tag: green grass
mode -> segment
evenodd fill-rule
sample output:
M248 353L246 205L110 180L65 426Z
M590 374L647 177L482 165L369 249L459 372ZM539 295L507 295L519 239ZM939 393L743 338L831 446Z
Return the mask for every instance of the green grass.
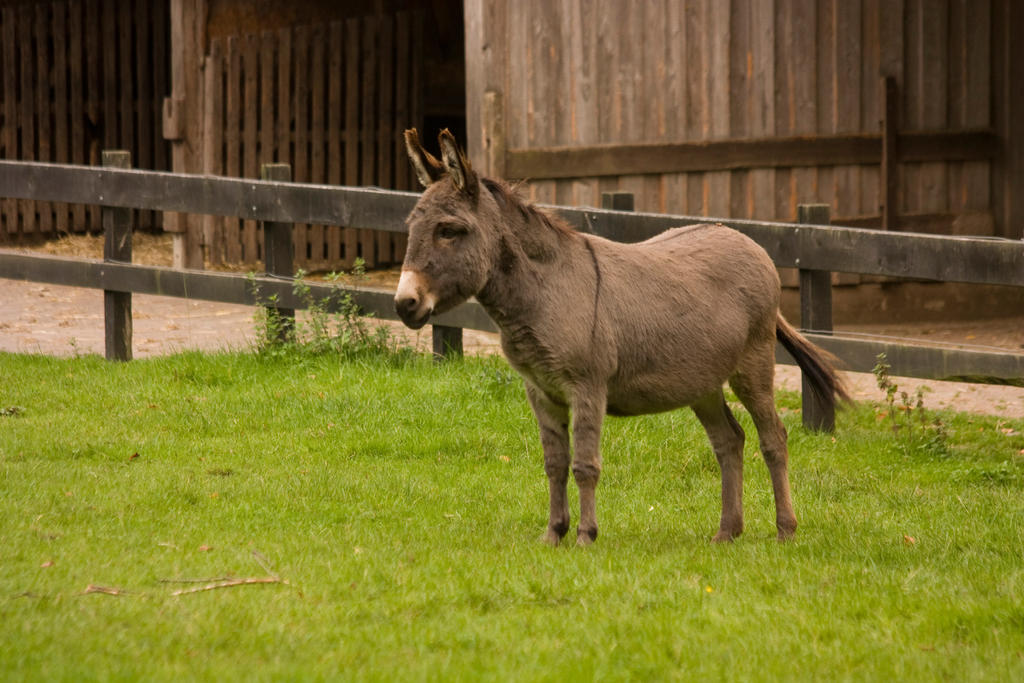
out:
M424 359L339 358L295 354L276 357L189 354L114 365L89 356L72 360L0 354L0 678L42 680L118 679L601 680L799 679L1022 680L1024 674L1024 422L944 413L946 443L908 448L896 443L878 406L861 405L840 415L835 437L802 431L796 395L779 397L790 436L794 497L802 526L792 543L775 542L770 487L753 438L747 440L746 534L729 547L707 543L717 524L719 477L709 445L689 411L605 423L604 470L597 497L601 536L592 548L547 548L538 541L546 523L547 497L539 440L518 378L497 358L435 365ZM166 583L167 579L267 576L272 570L288 583L235 586L176 597L172 592L198 584ZM89 585L119 590L121 595L84 592Z

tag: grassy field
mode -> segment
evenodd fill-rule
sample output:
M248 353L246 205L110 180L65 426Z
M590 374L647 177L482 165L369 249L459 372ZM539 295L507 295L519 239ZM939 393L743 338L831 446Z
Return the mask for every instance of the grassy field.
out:
M796 395L778 398L790 434L794 495L801 526L794 543L776 543L768 477L752 437L747 445L746 534L730 546L709 545L719 511L717 465L690 411L606 423L603 445L605 468L598 495L601 536L591 549L541 545L548 503L539 441L519 380L500 359L474 359L437 366L424 359L185 354L117 365L94 358L0 357L0 678L18 680L143 679L549 680L1024 679L1024 422L944 413L942 431L917 426L909 438L894 437L884 409L864 404L841 414L835 437L803 432Z

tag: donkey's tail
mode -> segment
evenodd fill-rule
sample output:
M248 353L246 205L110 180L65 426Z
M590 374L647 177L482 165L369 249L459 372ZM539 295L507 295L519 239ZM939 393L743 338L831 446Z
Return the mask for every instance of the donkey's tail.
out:
M814 345L804 337L779 314L776 323L776 338L793 358L809 380L811 390L821 404L834 409L839 401L852 402L852 399L842 379L835 370L838 360L830 353Z

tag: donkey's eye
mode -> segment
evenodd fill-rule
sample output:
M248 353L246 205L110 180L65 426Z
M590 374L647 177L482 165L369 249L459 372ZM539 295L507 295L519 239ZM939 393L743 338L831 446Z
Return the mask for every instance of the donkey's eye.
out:
M468 232L466 228L460 225L454 224L440 224L437 229L437 236L442 239L452 240L462 236Z

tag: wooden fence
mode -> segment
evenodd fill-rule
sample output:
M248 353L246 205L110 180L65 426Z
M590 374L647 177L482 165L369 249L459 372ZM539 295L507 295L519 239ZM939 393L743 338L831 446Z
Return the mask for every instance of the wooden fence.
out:
M140 167L155 169L169 169L168 148L159 125L162 100L169 86L168 13L166 4L147 0L60 0L52 2L6 3L0 12L0 75L3 81L0 90L0 154L3 158L99 165L101 149L121 148L130 150ZM0 203L0 238L6 242L32 241L70 232L95 231L101 228L98 208L90 206L8 199ZM156 227L155 215L147 213L138 217L145 227Z
M838 355L851 371L870 371L879 352L887 352L894 374L914 377L1024 383L1024 355L905 345L844 337L831 334L831 271L1024 287L1024 241L884 232L863 229L741 220L721 221L757 240L779 266L798 268L800 273L803 326L809 339ZM110 224L128 225L126 208L231 216L271 224L327 224L405 234L405 219L417 200L416 193L279 182L23 162L0 161L0 197L102 205L111 215ZM118 263L123 256L111 251L104 262L0 252L0 277L97 288L112 292L134 292L250 304L257 304L250 281L244 276ZM559 207L560 214L578 229L621 241L641 241L670 227L697 221L694 217L636 213L600 209ZM460 328L496 331L494 324L474 301L434 319L435 351L461 351ZM359 287L353 291L356 304L379 318L395 319L392 291ZM304 304L281 277L257 277L255 282L266 296L275 295L281 307L302 308ZM112 341L110 357L130 357L130 343ZM324 285L310 285L314 297L327 297L335 289ZM126 325L108 317L108 339L119 326L124 334ZM291 273L286 258L274 266L283 276ZM805 419L816 414L805 391ZM803 219L816 223L819 214L810 211ZM780 352L779 362L793 362ZM128 348L128 356L115 353Z
M207 174L257 178L264 163L290 164L294 181L410 189L414 185L401 137L403 130L422 119L421 48L423 37L423 13L399 12L318 25L291 27L272 32L212 39L204 67L203 170ZM358 256L370 267L400 262L404 256L404 235L345 227L297 223L293 232L296 263L308 270L350 267ZM229 217L209 217L203 226L207 257L213 264L262 261L261 233L254 221Z

